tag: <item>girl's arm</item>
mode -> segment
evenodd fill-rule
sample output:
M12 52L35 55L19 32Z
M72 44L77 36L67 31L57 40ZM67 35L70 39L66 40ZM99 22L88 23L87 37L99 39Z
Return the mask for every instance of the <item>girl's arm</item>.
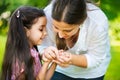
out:
M50 62L44 62L44 63L41 68L37 77L36 80L45 80L47 70Z
M46 74L46 76L45 80L50 80L53 75L56 68L57 64L53 62L49 68Z
M50 80L50 79L52 76L56 67L56 64L54 63L52 63L49 69L48 67L50 63L50 61L46 62L45 61L41 69L40 70L40 71L36 79L37 80Z

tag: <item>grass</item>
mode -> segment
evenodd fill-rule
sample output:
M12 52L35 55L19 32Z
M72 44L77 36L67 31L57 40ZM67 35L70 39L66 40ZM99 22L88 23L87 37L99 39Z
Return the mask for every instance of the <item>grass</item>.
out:
M119 71L120 73L120 68L119 70L120 66L120 62L119 64L120 58L119 59L120 53L120 45L117 44L120 44L120 41L113 41L111 44L111 55L112 57L111 62L108 69L104 80L120 80L120 77L118 73ZM4 36L0 36L0 56L1 54L0 59L0 70L1 72L1 68L3 56L4 50L6 39L6 37Z
M120 62L119 64L120 58L119 59L120 53L120 44L119 46L117 45L118 46L112 45L111 50L111 55L112 57L111 62L107 71L105 78L105 80L120 80L120 76L119 76L118 72L120 72L120 68L119 70L120 66ZM120 43L119 41L118 43Z
M3 57L5 46L6 41L6 37L4 36L0 36L0 72L1 70L1 69Z

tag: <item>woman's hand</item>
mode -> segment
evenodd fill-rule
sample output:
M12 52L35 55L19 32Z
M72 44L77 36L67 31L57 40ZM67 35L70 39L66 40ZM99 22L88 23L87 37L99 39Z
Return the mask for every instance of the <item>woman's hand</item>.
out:
M47 61L51 60L56 59L56 57L58 53L58 49L54 47L51 46L49 47L43 50L45 51L43 52L42 57L43 61Z
M72 65L71 58L71 53L67 52L62 51L64 50L59 50L58 54L57 55L57 59L52 61L55 62L60 66L63 67L68 67L71 63Z
M44 62L48 61L52 61L58 64L59 66L64 67L68 67L71 63L71 53L63 51L64 50L59 50L56 48L51 46L49 47L43 50L45 51L43 52L42 57L43 61L46 61Z

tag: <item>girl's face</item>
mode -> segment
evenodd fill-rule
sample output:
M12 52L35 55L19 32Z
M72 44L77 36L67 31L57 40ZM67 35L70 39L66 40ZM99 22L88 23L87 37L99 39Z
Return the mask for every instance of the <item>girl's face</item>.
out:
M36 22L32 25L30 29L27 29L27 36L29 40L30 46L41 44L44 37L45 37L46 33L46 24L47 22L46 17L39 17Z
M74 35L79 31L79 25L74 25L68 24L64 22L59 22L55 20L53 20L53 28L56 33L58 33L59 37L61 38L68 39L72 37Z

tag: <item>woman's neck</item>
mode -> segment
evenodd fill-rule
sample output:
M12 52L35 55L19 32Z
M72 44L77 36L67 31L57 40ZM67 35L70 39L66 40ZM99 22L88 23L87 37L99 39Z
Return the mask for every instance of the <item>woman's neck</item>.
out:
M78 39L80 29L79 31L78 29L78 32L74 35L70 37L72 38L67 39L66 42L67 47L70 48L74 46Z

